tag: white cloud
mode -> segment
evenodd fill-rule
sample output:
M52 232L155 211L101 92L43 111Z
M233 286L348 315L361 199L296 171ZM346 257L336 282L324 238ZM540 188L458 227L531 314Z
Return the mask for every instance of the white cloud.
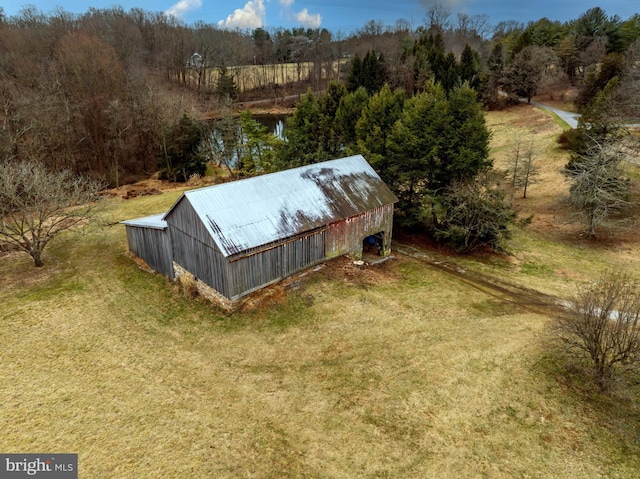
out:
M289 7L294 4L295 0L279 0L280 5L287 7Z
M231 29L255 29L263 26L265 15L265 11L264 0L249 0L242 9L237 9L224 20L217 23L219 26Z
M180 19L187 13L193 10L196 10L200 8L202 4L202 0L180 0L169 8L164 13L169 16L173 16Z
M311 28L314 29L319 28L322 22L322 16L319 14L309 14L307 8L305 8L299 12L295 16L296 20L303 26L307 28Z

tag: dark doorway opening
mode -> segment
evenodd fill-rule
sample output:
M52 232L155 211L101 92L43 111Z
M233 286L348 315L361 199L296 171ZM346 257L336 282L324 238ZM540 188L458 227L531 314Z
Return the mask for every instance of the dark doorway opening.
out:
M363 254L376 255L382 255L383 249L383 244L384 236L383 231L375 234L365 237L363 241Z

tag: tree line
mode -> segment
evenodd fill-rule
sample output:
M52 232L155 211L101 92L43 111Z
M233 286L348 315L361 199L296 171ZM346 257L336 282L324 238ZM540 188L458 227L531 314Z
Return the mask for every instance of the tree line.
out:
M155 172L157 152L162 152L169 132L185 114L197 120L203 110L215 110L227 97L243 99L311 90L325 90L330 81L344 81L351 92L361 85L372 95L384 82L411 95L424 91L432 80L442 85L447 92L467 81L477 91L486 107L500 103L500 91L528 98L563 81L573 82L581 89L580 104L585 108L612 78L618 78L622 88L631 88L633 76L627 73L637 58L640 16L623 20L594 7L573 22L560 23L544 19L524 25L516 22L504 22L491 28L486 17L459 14L454 19L446 9L437 5L426 12L425 23L416 28L401 19L392 27L373 20L348 36L304 28L243 31L229 31L201 22L189 26L164 14L123 8L91 9L78 16L58 8L46 14L29 5L10 18L0 12L0 154L17 160L36 159L55 169L66 169L103 178L114 186ZM240 92L231 67L253 65L255 92ZM294 85L282 83L284 68L291 66L299 73ZM198 62L189 61L197 52ZM638 105L628 104L630 112Z

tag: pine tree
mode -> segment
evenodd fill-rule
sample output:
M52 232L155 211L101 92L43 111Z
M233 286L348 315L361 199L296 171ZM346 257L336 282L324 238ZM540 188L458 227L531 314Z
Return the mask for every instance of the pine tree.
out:
M281 141L268 131L267 127L254 119L250 111L246 110L240 114L240 125L242 133L243 144L240 148L240 162L242 166L242 174L251 175L273 172L277 169L276 157L276 153Z
M341 98L335 118L334 124L338 142L340 143L347 154L357 152L357 146L356 125L369 101L370 97L364 87L360 87L355 92L349 93Z
M320 101L310 89L296 107L294 114L287 119L286 138L284 145L278 150L279 164L282 168L288 168L307 165L335 158L332 154L324 149L328 132L326 128L327 124L322 115Z
M355 124L355 133L357 140L358 149L367 159L381 176L384 180L388 173L388 161L387 140L395 123L402 115L407 96L403 90L392 91L389 85L385 84L380 91L374 94L363 109L360 117Z
M228 98L235 100L237 97L239 92L234 79L232 75L229 74L227 67L221 66L218 70L218 77L216 93L221 100Z
M471 87L477 90L479 85L479 72L477 59L471 47L467 44L464 49L461 55L460 66L459 64L460 80L463 82L468 82Z
M440 184L439 178L444 164L443 154L447 146L447 138L451 135L448 130L451 120L447 98L442 85L431 82L426 91L415 96L408 100L401 117L394 125L387 141L388 166L383 170L384 178L399 199L398 206L398 222L406 226L415 226L421 223L423 200L430 190L437 189Z
M492 166L492 162L489 158L489 141L491 135L486 125L484 112L475 92L467 83L454 89L449 95L449 112L451 116L451 121L447 129L448 137L448 147L442 151L444 167L437 187L449 185L453 180L468 179L474 177L477 173Z
M361 80L363 68L363 63L361 59L357 53L351 62L351 67L346 82L346 87L349 92L353 92L362 85Z
M385 167L381 173L399 199L400 222L408 226L415 226L423 222L424 199L429 196L438 195L453 183L472 179L480 172L489 168L493 164L488 157L488 147L490 135L485 123L483 111L474 91L468 84L455 88L447 98L443 86L431 82L424 93L415 96L407 102L401 117L394 125L386 143Z
M161 152L158 156L158 164L162 178L174 181L187 182L192 175L204 175L206 168L206 158L200 148L204 135L203 126L185 114L166 134Z

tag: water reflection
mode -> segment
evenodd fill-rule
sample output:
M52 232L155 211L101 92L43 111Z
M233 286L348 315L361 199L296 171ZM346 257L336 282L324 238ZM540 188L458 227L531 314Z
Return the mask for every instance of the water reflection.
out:
M252 115L252 118L268 128L269 131L275 136L280 139L284 139L284 133L286 121L288 115L276 114L261 114L257 115Z
M236 129L231 130L222 128L214 127L209 136L203 143L202 147L206 152L209 159L230 169L234 169L238 168L239 158L244 152L247 138L243 137L242 129L238 122ZM287 115L275 114L260 114L258 115L252 115L252 119L265 126L278 139L284 140L284 135Z

